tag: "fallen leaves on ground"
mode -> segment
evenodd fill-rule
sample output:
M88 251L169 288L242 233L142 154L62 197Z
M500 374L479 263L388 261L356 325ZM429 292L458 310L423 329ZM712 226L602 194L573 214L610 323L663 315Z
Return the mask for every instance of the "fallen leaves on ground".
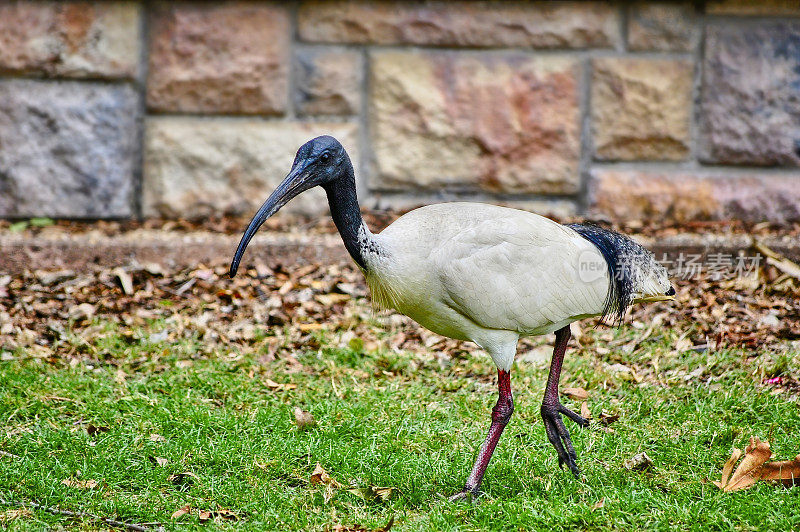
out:
M150 456L149 459L153 464L158 466L160 467L164 467L168 464L168 460L167 459L162 457Z
M611 413L605 410L602 410L600 416L598 420L601 424L605 425L609 425L619 420L621 416L618 414Z
M311 485L323 484L328 485L332 485L337 488L340 487L339 483L329 475L329 473L320 465L322 464L317 463L313 472L310 478Z
M319 463L317 463L314 470L311 475L310 482L313 485L325 485L324 498L325 502L328 502L333 496L335 490L341 488L341 485L333 478L329 474Z
M588 420L592 420L592 415L590 410L586 401L581 402L580 415L584 418Z
M198 476L191 472L187 471L181 473L173 474L168 477L168 479L177 489L182 490L188 490L195 482L195 480L199 480Z
M191 505L188 504L178 509L171 514L171 519L176 520L174 519L178 519L184 515L191 513L192 507L191 509Z
M393 497L397 490L397 488L391 487L381 487L368 485L370 486L349 488L347 491L366 500L378 500L382 502L388 501Z
M653 461L644 451L635 455L629 459L625 460L623 464L624 468L631 471L643 471L648 469L653 466Z
M190 515L196 512L199 522L204 523L213 519L217 521L222 520L231 521L235 521L239 519L238 515L232 511L227 509L218 509L214 510L200 509L195 509L189 504L187 504L178 509L171 514L171 519L175 520L179 519L185 515Z
M766 256L767 263L772 265L779 269L782 272L793 277L798 280L800 280L800 265L780 255L757 240L754 240L753 247L759 252Z
M109 431L109 427L105 426L97 426L93 424L88 424L85 429L88 435L92 436L98 433L101 433Z
M788 486L795 486L800 485L800 455L797 455L794 460L766 462L762 468L761 480L777 480Z
M238 516L230 510L224 509L219 509L217 510L203 510L199 511L198 516L199 521L202 523L206 522L212 519L219 520L226 520L233 521L238 520Z
M284 391L296 389L298 384L290 383L279 383L269 378L267 378L263 381L266 386L272 390Z
M121 267L117 267L112 270L113 273L117 278L123 291L127 295L132 295L134 292L133 283L133 279L130 273L128 273L125 269Z
M66 479L65 479L60 483L68 487L82 489L92 489L98 486L99 484L97 481L93 480Z
M293 411L296 424L299 430L305 430L311 428L316 427L316 420L310 412L305 411L298 407L295 407Z
M732 454L723 467L721 481L713 481L714 485L726 492L736 491L750 488L759 480L768 480L779 481L788 486L800 484L800 454L793 460L766 462L773 455L768 441L762 441L756 437L751 437L749 445L745 448L744 457L739 465L731 476L731 471L742 455L742 451L736 448L733 449Z
M562 389L562 394L574 400L579 401L584 401L588 398L589 394L585 389L578 387L569 387Z
M267 362L278 361L291 371L305 371L295 354L320 347L320 330L335 341L349 337L344 345L367 350L401 350L419 353L421 360L457 372L470 373L451 361L479 349L472 344L444 338L410 324L410 320L395 314L373 312L363 277L353 264L308 264L297 267L273 263L244 267L235 280L227 277L227 264L199 264L194 268L171 269L163 265L132 262L109 269L88 267L81 270L30 271L0 276L0 357L12 361L23 348L26 357L73 365L95 361L116 365L102 339L113 335L130 344L156 350L159 343L174 345L182 340L199 341L203 349L190 357L203 357L213 353L256 353ZM642 330L632 341L628 336L617 346L609 340L596 341L603 331L587 327L578 348L603 360L619 377L652 382L661 378L703 379L708 370L676 368L663 375L656 364L621 364L614 353L635 351L644 339L650 342L660 329L680 331L675 353L712 350L732 346L785 349L787 342L800 340L800 281L787 274L779 257L760 264L745 286L741 278L715 280L704 274L700 279L675 279L677 302L634 306L628 322ZM786 373L765 375L758 379L774 389L800 393L800 377ZM521 360L539 348L547 359L552 348L524 338L520 344ZM292 383L277 383L273 373L259 376L267 387L278 392L294 389ZM182 227L180 221L164 224L176 230ZM106 229L109 234L123 226L110 224ZM187 356L179 365L186 368L193 360ZM59 231L72 225L58 223ZM116 330L99 324L117 324ZM95 224L102 233L107 225Z

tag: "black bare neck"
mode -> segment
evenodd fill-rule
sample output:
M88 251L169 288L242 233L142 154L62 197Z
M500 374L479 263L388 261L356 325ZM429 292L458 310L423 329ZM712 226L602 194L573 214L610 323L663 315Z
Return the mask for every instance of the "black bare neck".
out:
M339 232L347 250L356 263L363 269L367 269L363 246L367 243L359 240L359 232L366 228L361 215L357 198L354 171L351 163L347 160L340 178L322 186L326 191L332 218ZM368 230L361 238L370 236Z

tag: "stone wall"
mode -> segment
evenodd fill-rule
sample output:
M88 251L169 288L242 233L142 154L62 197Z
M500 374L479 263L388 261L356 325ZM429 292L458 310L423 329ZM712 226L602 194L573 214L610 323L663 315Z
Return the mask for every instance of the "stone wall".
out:
M245 2L57 2L0 0L0 218L42 216L80 218L180 217L251 213L288 171L296 148L310 137L329 133L341 139L356 163L362 202L370 208L407 207L441 200L470 199L501 202L556 215L586 214L628 219L656 217L677 220L735 218L781 222L800 221L800 3L795 0L634 3L594 2L359 1ZM313 214L327 208L320 194L300 197L286 208Z

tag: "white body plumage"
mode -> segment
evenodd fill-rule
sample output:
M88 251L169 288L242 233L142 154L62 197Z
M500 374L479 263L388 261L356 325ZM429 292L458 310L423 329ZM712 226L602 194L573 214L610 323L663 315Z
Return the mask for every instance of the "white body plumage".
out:
M479 203L444 203L431 205L414 210L401 217L379 234L369 235L372 245L365 248L366 277L377 304L396 309L434 332L456 339L473 341L488 352L500 370L508 370L513 362L519 337L551 333L576 320L602 314L611 283L605 259L595 246L573 230L544 217L524 211ZM643 297L661 295L670 287L665 274L653 279L648 278L639 292Z

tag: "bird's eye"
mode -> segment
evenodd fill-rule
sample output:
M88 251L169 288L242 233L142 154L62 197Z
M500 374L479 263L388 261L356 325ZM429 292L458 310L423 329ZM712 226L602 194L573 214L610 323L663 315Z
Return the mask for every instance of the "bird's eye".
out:
M319 159L321 162L325 162L329 161L330 157L330 153L328 152L324 152L320 155Z

